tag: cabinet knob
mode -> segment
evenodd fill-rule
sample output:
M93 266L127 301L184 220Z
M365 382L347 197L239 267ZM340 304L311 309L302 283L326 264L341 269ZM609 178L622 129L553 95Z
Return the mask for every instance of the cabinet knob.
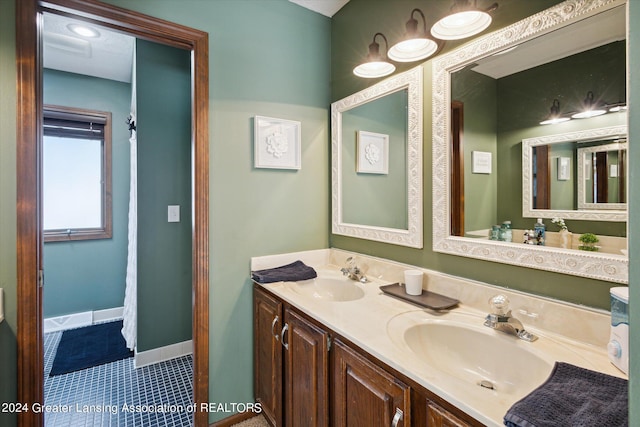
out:
M396 412L392 421L391 427L397 427L399 422L403 419L403 412L401 409L397 408L396 407Z
M279 340L279 336L274 330L275 326L278 322L279 321L279 317L280 316L276 315L272 322L271 329L272 336L278 341Z

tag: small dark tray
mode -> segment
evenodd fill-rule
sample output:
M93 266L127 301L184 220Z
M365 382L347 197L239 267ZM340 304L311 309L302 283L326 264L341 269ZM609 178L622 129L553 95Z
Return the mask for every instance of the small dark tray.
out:
M459 300L451 298L435 293L429 291L423 290L421 295L410 295L406 294L404 287L398 283L380 286L380 288L384 293L427 308L435 310L443 310L451 308L455 306L459 303Z

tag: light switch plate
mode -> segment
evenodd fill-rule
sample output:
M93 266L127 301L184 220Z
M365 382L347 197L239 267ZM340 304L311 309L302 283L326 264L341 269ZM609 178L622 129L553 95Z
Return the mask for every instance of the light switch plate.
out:
M178 205L169 205L168 208L168 222L180 222L180 206Z

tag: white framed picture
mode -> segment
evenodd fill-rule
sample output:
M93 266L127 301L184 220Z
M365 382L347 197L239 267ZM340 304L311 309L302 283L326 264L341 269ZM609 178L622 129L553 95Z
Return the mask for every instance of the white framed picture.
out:
M491 174L492 170L492 152L472 151L472 173L477 174Z
M389 135L376 133L365 131L357 131L357 160L356 169L358 173L381 174L388 174L389 164Z
M557 162L557 179L560 181L565 181L570 180L570 165L571 157L558 157Z
M254 116L254 167L259 168L294 169L301 169L301 122L261 116Z

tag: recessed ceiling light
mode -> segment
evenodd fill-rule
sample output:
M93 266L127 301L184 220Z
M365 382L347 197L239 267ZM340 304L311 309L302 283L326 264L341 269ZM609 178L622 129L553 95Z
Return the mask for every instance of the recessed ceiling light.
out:
M100 36L100 33L95 29L91 27L83 25L77 24L68 24L67 27L70 31L78 35L85 37L92 38L96 38Z

